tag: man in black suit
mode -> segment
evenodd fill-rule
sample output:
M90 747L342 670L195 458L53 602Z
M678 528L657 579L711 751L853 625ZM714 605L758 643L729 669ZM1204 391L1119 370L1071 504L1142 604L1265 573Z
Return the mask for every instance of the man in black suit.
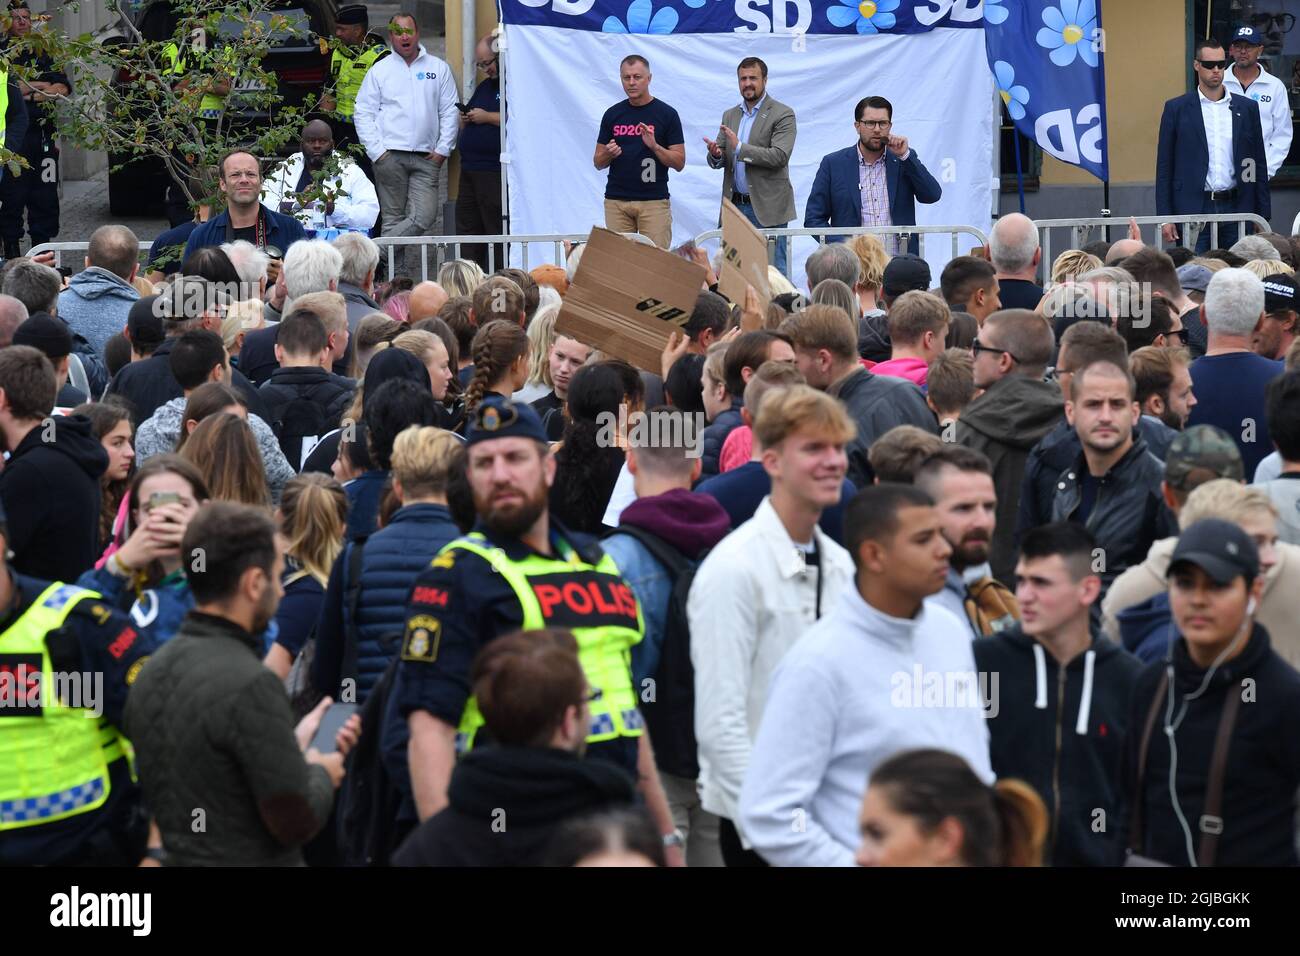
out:
M1228 59L1221 43L1211 38L1196 42L1193 65L1198 81L1196 89L1165 103L1159 134L1156 176L1157 215L1255 213L1268 220L1271 212L1267 161L1258 104L1249 98L1229 93L1223 82ZM1238 238L1237 224L1220 226L1217 246L1228 249ZM1161 229L1166 242L1177 242L1179 231L1174 224L1164 224ZM1197 252L1209 249L1211 231L1207 226L1198 239Z

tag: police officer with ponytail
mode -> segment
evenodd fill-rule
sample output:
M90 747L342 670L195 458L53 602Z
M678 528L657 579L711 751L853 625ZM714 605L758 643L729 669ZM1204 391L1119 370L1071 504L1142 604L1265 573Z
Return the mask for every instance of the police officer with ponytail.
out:
M409 775L419 819L426 819L447 805L447 785L458 753L487 743L478 707L470 692L470 668L476 653L493 639L518 630L558 627L570 629L578 640L580 661L592 690L586 752L589 759L609 760L640 779L640 790L669 847L680 844L655 770L630 670L630 648L642 639L643 623L637 600L615 565L594 540L568 531L548 514L548 495L556 470L539 417L531 407L491 395L473 410L467 436L467 477L478 519L473 532L448 544L415 583L409 599L397 675L396 704L409 729Z

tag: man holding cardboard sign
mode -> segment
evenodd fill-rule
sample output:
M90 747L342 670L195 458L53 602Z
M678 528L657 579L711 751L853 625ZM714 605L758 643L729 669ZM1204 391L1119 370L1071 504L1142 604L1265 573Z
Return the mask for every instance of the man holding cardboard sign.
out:
M796 138L796 118L793 109L766 94L768 69L764 61L756 57L747 57L736 67L742 102L724 112L717 142L705 138L709 167L724 170L722 198L735 205L746 218L757 227L777 228L786 226L796 215L793 191L789 176L788 166ZM775 264L780 273L788 274L787 244L779 240L776 245Z
M624 58L620 66L621 80L627 99L611 107L602 117L593 162L596 169L610 169L604 204L607 228L619 233L636 232L646 236L662 249L670 248L672 236L672 221L668 188L668 169L680 171L685 167L685 145L680 118L672 107L652 97L649 92L651 76L648 61L642 56L634 54Z

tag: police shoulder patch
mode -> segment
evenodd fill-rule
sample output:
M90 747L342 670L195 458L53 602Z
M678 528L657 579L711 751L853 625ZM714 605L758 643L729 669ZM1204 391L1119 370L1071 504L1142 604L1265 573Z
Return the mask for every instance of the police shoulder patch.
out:
M138 677L141 670L149 658L147 656L138 659L129 668L125 676L125 683L128 687L133 685Z
M441 633L441 624L438 619L427 615L416 615L408 620L401 657L405 661L434 662L437 657Z
M447 569L452 568L455 561L456 549L448 549L435 556L430 565L432 568Z

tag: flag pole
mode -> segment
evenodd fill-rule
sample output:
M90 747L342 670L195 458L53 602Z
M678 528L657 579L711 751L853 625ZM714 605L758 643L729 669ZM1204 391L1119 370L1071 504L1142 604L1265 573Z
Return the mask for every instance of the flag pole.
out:
M1025 214L1025 195L1020 143L1020 134L1013 121L1012 127L1013 133L1013 149L1015 156L1019 205L1020 214Z

